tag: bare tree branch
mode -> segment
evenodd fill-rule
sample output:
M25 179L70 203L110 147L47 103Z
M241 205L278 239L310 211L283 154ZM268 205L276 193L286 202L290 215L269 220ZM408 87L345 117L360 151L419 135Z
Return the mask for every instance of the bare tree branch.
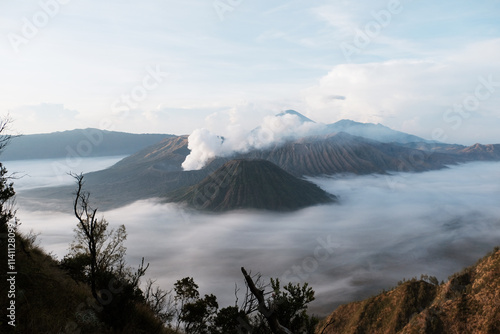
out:
M320 334L324 334L326 329L330 326L334 324L334 319L333 319L328 323L327 323L325 327L324 326Z
M0 120L0 153L10 142L12 138L19 137L19 135L5 134L6 131L10 129L10 125L13 121L9 114L8 114L1 119Z
M83 178L83 174L70 174L77 180L77 189L73 207L75 216L78 220L80 229L84 234L86 238L88 250L90 254L90 275L91 291L94 298L98 301L98 297L96 283L97 257L96 235L94 231L97 221L95 217L98 209L90 209L89 198L91 196L83 191L83 187L84 183Z
M138 286L139 282L141 277L144 276L150 264L148 263L144 269L144 258L143 256L141 263L136 272L132 277L132 281L131 282L132 286Z
M293 334L290 330L280 324L277 317L276 313L266 305L264 290L258 289L251 277L242 266L241 270L247 283L249 288L252 293L256 297L259 306L258 310L266 319L272 332L275 334Z

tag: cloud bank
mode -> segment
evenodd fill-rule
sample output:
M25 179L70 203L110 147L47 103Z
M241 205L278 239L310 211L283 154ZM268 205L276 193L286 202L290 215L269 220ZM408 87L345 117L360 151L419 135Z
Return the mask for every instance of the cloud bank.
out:
M16 191L27 191L34 188L52 186L62 186L71 184L75 181L68 173L74 173L78 174L91 172L105 169L113 165L126 156L114 156L112 157L82 158L81 159L67 158L44 160L27 160L9 161L4 164L10 173L15 177L14 184Z
M291 214L277 214L241 211L218 215L201 214L173 204L163 205L153 201L140 201L126 207L103 213L112 226L126 225L128 233L126 244L129 264L137 265L143 255L150 264L149 277L158 278L158 283L165 289L171 288L176 280L188 276L194 277L202 293L216 293L221 306L234 305L234 282L243 287L243 282L239 268L243 266L267 277L276 277L295 282L309 282L318 295L311 310L323 314L330 312L340 303L366 297L393 286L401 279L424 274L434 275L440 280L446 280L449 275L476 261L500 242L500 208L497 201L500 196L500 163L471 163L443 170L423 173L399 173L392 175L344 176L310 179L326 190L340 196L340 204L311 207ZM76 222L70 214L50 212L32 212L20 201L19 210L23 230L33 229L43 233L40 237L41 245L61 258L66 253Z
M446 136L446 142L471 145L477 142L486 143L500 143L497 129L500 125L500 112L498 108L500 101L500 61L492 56L500 52L500 38L472 43L457 49L429 57L411 58L404 57L399 59L362 63L351 63L336 65L313 86L303 92L304 106L301 110L318 121L332 123L341 119L350 119L361 122L381 123L396 130L410 133L430 140L436 127L442 129Z

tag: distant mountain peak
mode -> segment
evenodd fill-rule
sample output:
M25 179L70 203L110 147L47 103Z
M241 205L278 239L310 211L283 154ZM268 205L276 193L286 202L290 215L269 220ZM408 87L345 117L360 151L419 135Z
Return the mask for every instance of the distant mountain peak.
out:
M380 123L365 123L352 120L348 119L342 119L330 125L347 126L374 126L381 127L389 129L388 127Z
M427 143L433 143L433 142L414 135L408 134L400 131L394 130L386 126L379 123L376 124L372 123L362 123L347 119L343 119L337 122L327 125L328 130L332 132L345 132L349 134L385 143L396 142L394 143L404 144L416 142Z
M365 124L363 123L348 119L342 119L332 124L343 125L348 125L361 124Z
M278 117L280 117L288 114L298 116L301 121L304 122L310 122L315 123L314 121L310 119L298 112L294 110L286 110L278 114L275 115Z

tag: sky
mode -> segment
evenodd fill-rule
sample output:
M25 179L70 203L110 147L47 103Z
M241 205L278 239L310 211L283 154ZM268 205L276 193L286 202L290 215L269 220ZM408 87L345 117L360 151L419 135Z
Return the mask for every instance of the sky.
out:
M90 127L138 133L146 132L188 134L203 126L215 132L229 125L255 126L263 117L293 108L317 122L332 123L341 119L378 123L426 138L462 144L500 143L500 0L461 1L359 0L276 1L272 0L145 0L139 1L95 0L0 1L0 115L10 115L13 120L12 131L23 134L40 133Z

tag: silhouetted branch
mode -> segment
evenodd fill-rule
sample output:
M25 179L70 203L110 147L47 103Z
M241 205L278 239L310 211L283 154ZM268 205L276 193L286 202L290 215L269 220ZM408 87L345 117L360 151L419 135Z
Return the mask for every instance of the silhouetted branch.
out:
M272 332L275 334L293 334L290 330L280 324L277 317L276 313L266 306L264 295L265 295L264 290L259 289L255 284L252 278L246 271L242 266L241 270L247 283L250 290L257 300L258 304L258 310L266 319Z
M97 258L97 246L95 229L97 224L96 216L97 210L90 207L89 200L90 194L83 191L83 187L84 183L83 178L83 174L69 174L77 180L77 190L75 194L74 206L73 207L75 215L79 222L79 226L84 233L87 240L87 245L90 255L90 273L91 291L94 298L99 301L96 284Z
M330 326L334 324L334 319L333 319L324 327L323 328L320 334L324 334L326 329Z
M5 134L5 133L9 128L10 125L13 121L9 114L1 119L0 120L0 152L8 145L12 138L19 137L19 135L17 135Z

